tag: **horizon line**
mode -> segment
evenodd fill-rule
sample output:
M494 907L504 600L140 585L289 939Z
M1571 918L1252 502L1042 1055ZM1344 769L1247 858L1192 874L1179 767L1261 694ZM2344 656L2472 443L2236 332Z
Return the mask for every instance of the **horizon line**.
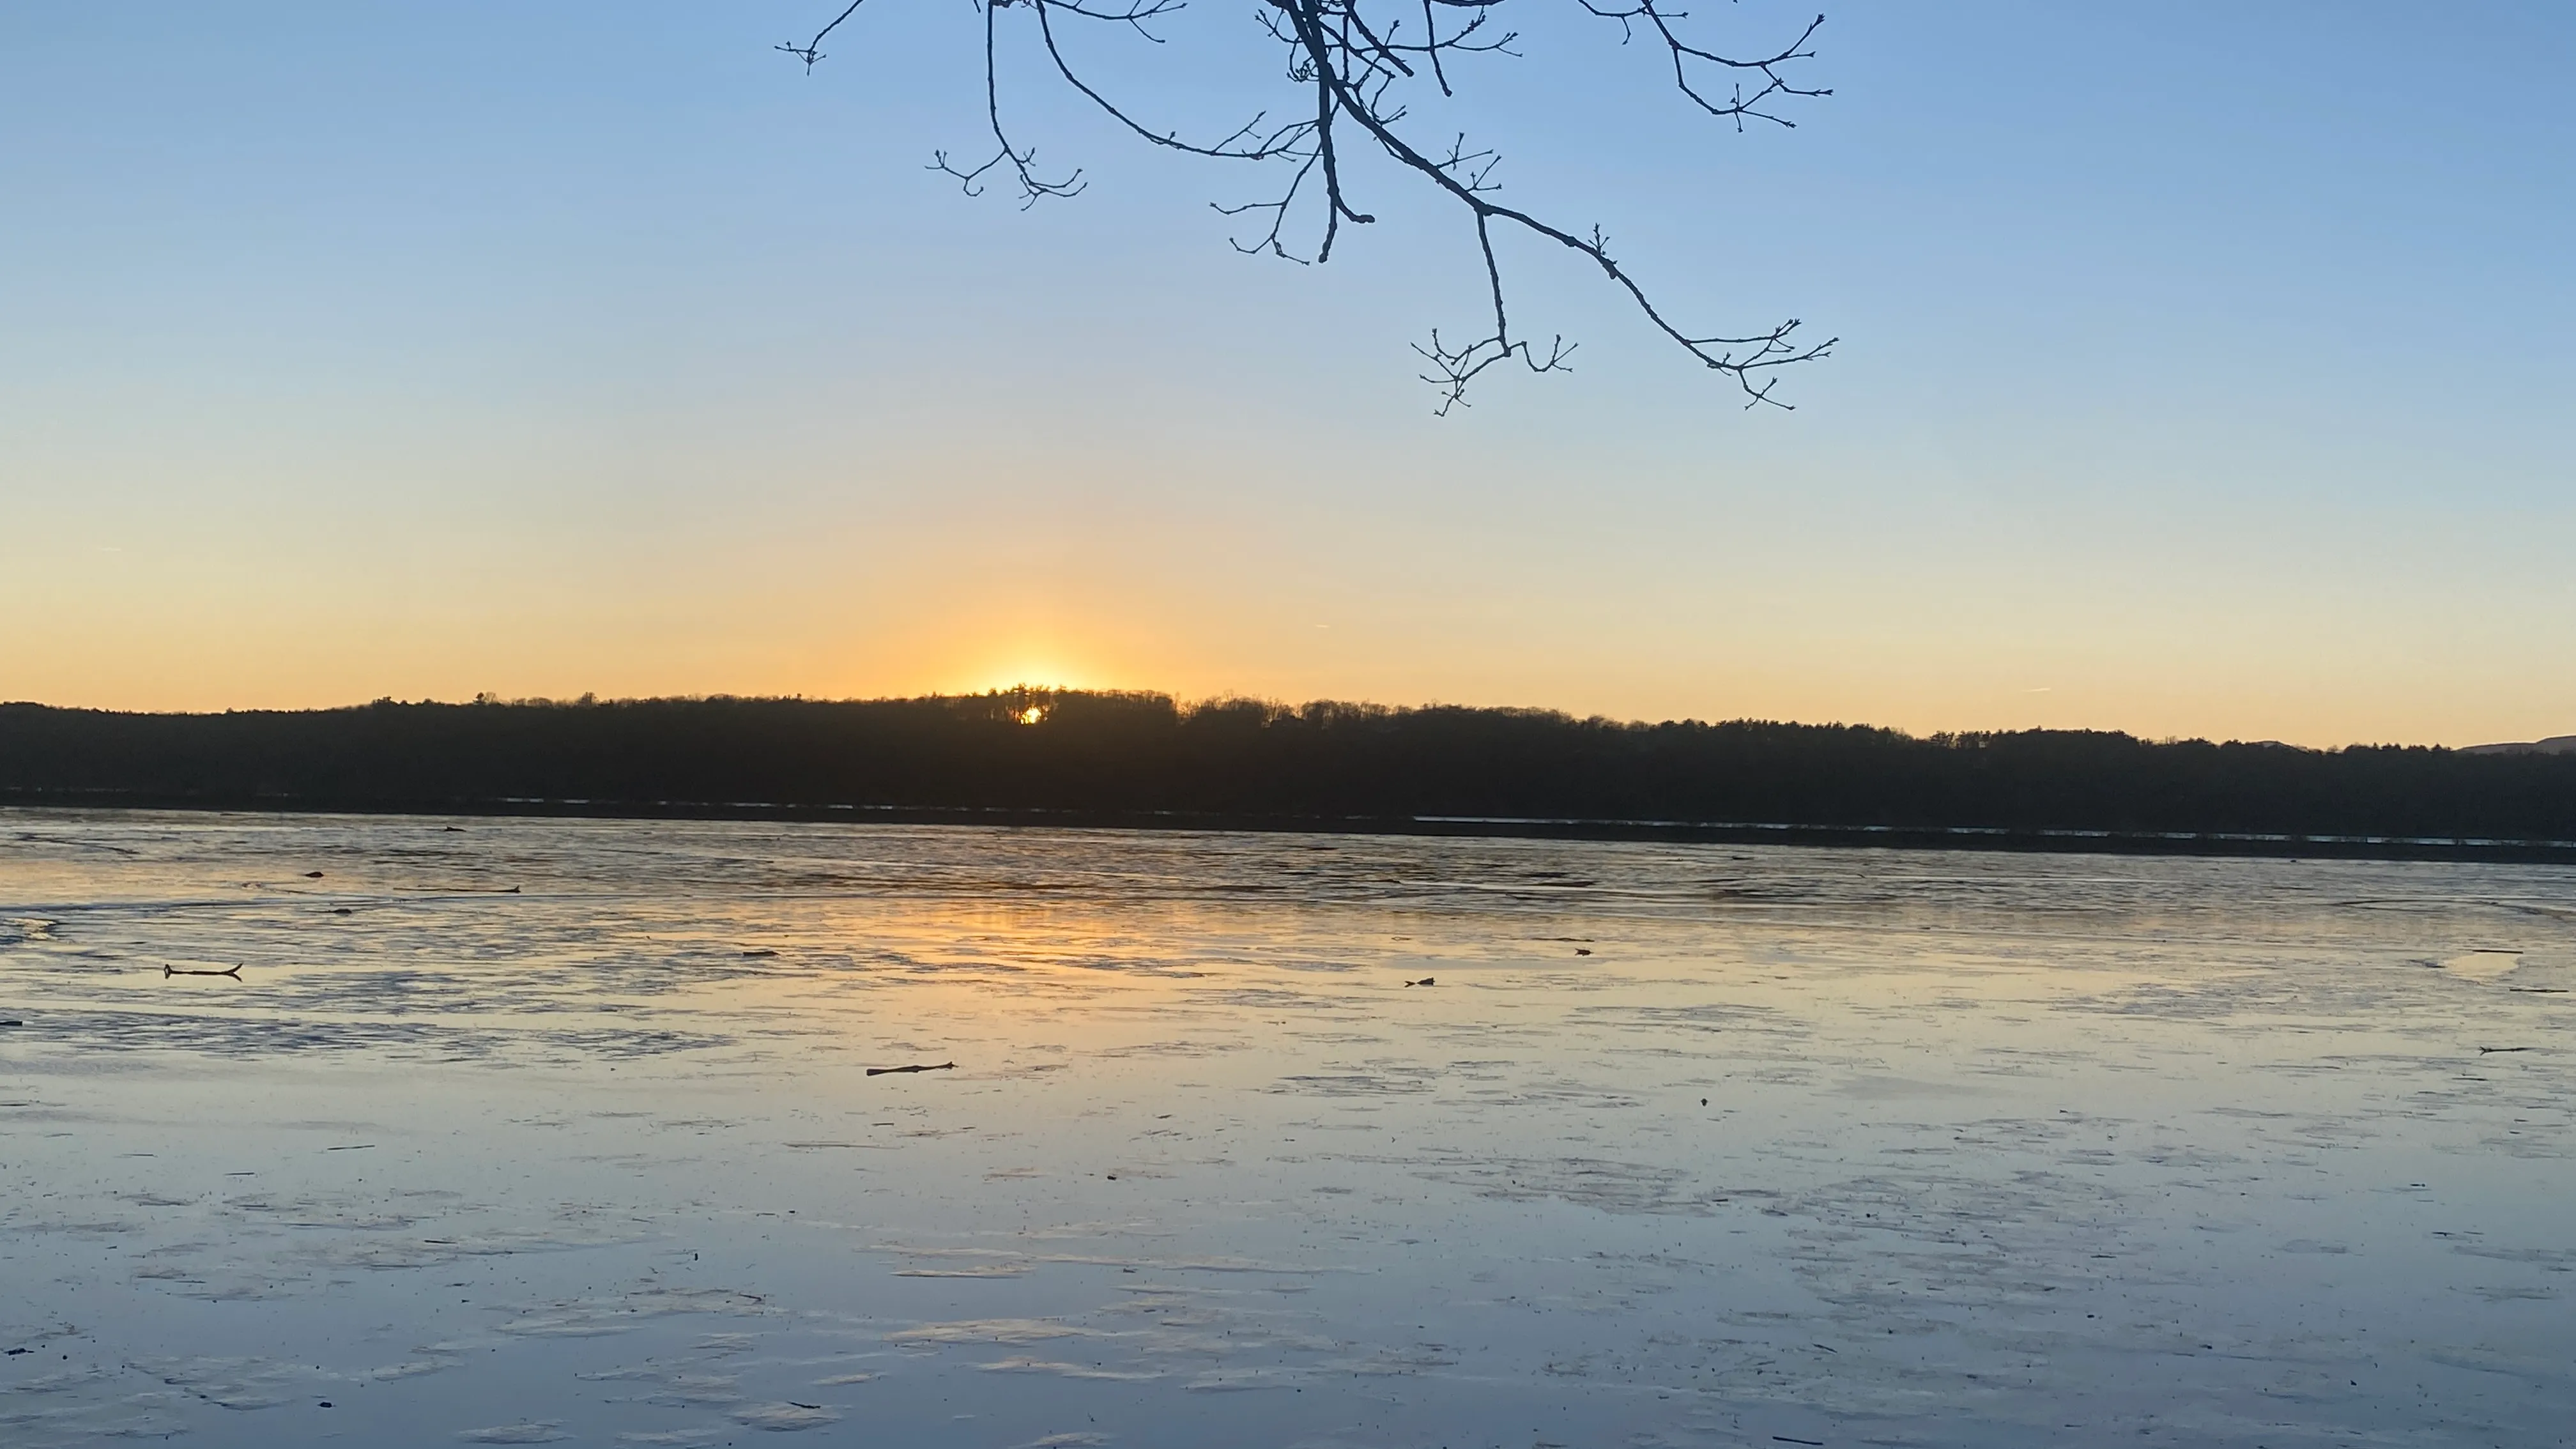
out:
M1321 707L1400 714L1439 711L1533 716L1627 728L1763 725L1807 729L1858 730L1929 741L2035 735L2110 735L2153 745L2195 744L2286 749L2316 754L2368 749L2420 749L2458 753L2576 753L2576 733L2459 746L2391 741L2353 741L2337 746L2303 745L2275 739L2212 738L2204 735L2147 736L2116 728L2035 726L2016 729L1955 729L1917 733L1896 727L1837 720L1817 722L1749 715L1710 719L1691 716L1653 720L1619 718L1596 712L1585 716L1542 705L1468 705L1433 700L1416 705L1321 697L1299 701L1229 691L1193 698L1168 690L1019 682L1008 686L902 695L824 697L801 694L738 694L727 692L601 697L592 691L568 698L541 696L504 697L489 691L455 701L426 696L411 701L390 695L344 704L289 707L250 706L215 709L127 709L21 700L0 700L0 709L26 708L115 715L208 718L240 714L322 714L381 707L595 708L652 705L726 703L852 706L1011 699L1023 701L1067 696L1165 702L1183 717L1216 708L1256 706L1273 715L1294 715Z

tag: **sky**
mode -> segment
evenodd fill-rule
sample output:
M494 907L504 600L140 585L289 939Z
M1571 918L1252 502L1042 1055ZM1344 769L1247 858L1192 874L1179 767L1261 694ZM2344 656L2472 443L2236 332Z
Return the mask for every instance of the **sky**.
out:
M1048 166L1082 167L1087 191L1025 209L926 169L982 134L981 19L965 0L868 0L811 73L770 47L812 32L837 4L17 4L0 22L0 698L126 709L304 708L392 697L750 694L867 697L1038 683L1277 698L1527 705L1627 718L1787 718L1930 730L2078 727L2218 738L2465 744L2576 732L2576 96L2576 8L2550 4L1833 5L1806 75L1835 91L1741 134L1687 111L1648 54L1604 23L1519 0L1520 57L1483 57L1420 122L1497 146L1505 200L1608 235L1672 313L1719 331L1795 318L1841 344L1752 412L1568 259L1505 246L1516 316L1580 344L1568 376L1490 376L1463 411L1436 418L1410 346L1478 318L1480 278L1465 222L1382 162L1351 161L1353 192L1376 215L1319 268L1236 254L1215 204L1255 199L1265 182L1122 136L1036 67L1023 6L1000 14L1007 114ZM1084 36L1101 83L1174 127L1299 103L1243 7L1202 3L1167 24L1168 44ZM1811 11L1752 0L1693 17L1732 44L1793 35Z

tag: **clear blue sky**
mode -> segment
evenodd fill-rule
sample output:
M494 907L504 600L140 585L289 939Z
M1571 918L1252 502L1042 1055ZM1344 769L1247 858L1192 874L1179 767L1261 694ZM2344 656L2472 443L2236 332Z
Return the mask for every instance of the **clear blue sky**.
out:
M1572 377L1495 379L1468 414L1435 421L1407 345L1478 306L1462 225L1379 165L1356 182L1385 218L1322 269L1235 256L1207 202L1245 200L1254 184L1125 142L1021 66L1014 112L1049 160L1086 168L1088 194L1031 210L962 196L922 164L978 138L977 17L958 0L869 0L812 76L771 50L837 8L807 3L500 4L16 5L0 19L0 697L140 708L327 704L391 694L904 693L1034 680L1247 694L1531 704L1618 715L1856 719L1921 730L2081 724L2159 734L2463 743L2576 731L2576 99L2576 6L1861 4L1832 6L1798 130L1739 135L1694 120L1613 32L1525 1L1528 58L1476 66L1457 123L1502 145L1508 198L1609 233L1682 315L1726 327L1799 316L1845 345L1782 385L1798 411L1745 413L1566 262L1514 252L1520 315L1582 343ZM1103 73L1179 123L1282 98L1244 8L1201 3L1164 50L1103 45ZM1810 12L1756 0L1707 15L1727 37L1769 37Z

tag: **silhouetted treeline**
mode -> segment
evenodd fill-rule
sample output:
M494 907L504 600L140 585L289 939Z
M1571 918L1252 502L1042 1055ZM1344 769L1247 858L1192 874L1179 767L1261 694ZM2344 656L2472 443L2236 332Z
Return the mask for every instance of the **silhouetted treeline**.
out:
M2470 755L2432 748L2358 747L2324 752L2269 744L2146 742L2118 733L2049 731L1912 737L1884 729L1757 722L1635 724L1524 710L1224 701L1187 707L1151 693L1025 692L848 703L758 699L378 704L325 711L171 715L0 705L0 801L427 810L566 800L629 808L841 805L1316 819L1471 816L1915 827L2576 839L2576 755Z

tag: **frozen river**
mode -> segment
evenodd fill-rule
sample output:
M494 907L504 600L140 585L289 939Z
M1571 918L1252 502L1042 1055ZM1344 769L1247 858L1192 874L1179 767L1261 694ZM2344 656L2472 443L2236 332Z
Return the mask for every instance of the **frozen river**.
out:
M0 1443L31 1448L171 1435L202 1446L491 1444L1077 1446L2147 1445L2556 1445L2576 1428L2576 869L1269 835L0 811Z

